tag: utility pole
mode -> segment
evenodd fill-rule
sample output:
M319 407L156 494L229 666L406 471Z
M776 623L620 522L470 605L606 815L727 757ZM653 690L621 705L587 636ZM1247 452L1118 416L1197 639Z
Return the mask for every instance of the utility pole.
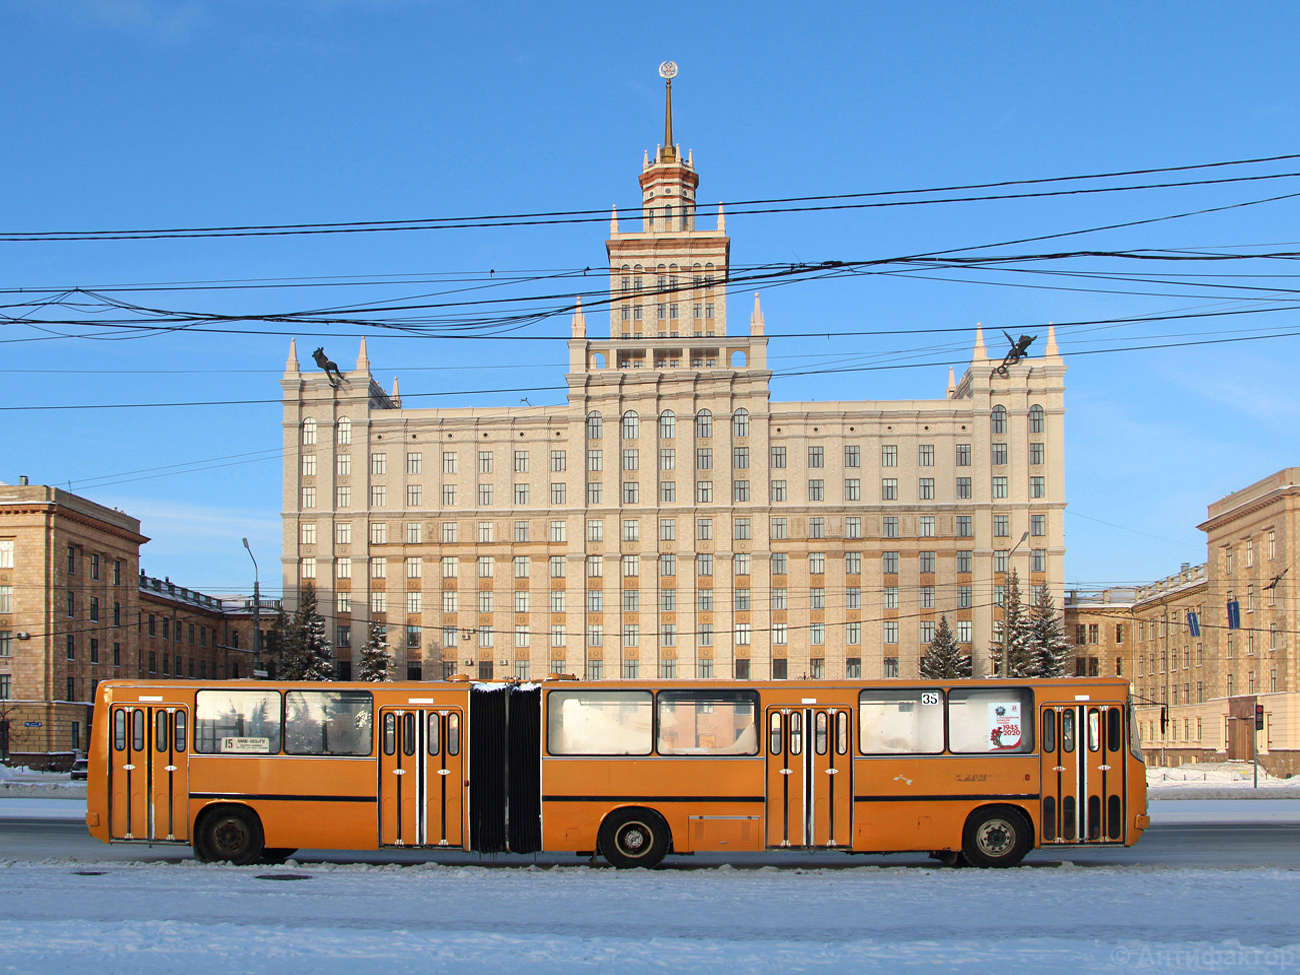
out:
M261 655L260 606L260 589L258 567L247 538L243 537L242 541L253 562L255 571L255 579L253 595L253 623L254 627L253 640L253 675L255 679L262 670Z

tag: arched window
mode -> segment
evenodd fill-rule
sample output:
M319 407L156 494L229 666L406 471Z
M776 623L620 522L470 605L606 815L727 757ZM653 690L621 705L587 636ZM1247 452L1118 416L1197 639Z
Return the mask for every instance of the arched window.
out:
M708 438L712 436L713 422L713 418L711 413L708 409L697 412L696 419L696 436L699 438Z
M738 410L733 416L732 424L733 428L733 436L738 438L749 436L750 421L750 417L747 411L743 408Z
M603 419L600 411L591 411L587 416L587 438L594 440L601 439L602 435Z
M634 440L638 438L639 434L639 417L637 412L628 410L622 416L622 429L621 431L622 439L629 440Z
M313 445L317 443L317 421L313 418L306 418L302 425L302 444L307 445Z
M675 413L670 410L666 410L659 415L659 437L662 439L675 439L676 421Z
M338 421L337 428L337 443L342 445L351 444L352 440L352 424L350 418L344 417Z
M1029 418L1030 433L1037 434L1043 433L1044 429L1044 413L1043 408L1036 404L1030 407Z
M991 432L994 434L1005 434L1007 425L1007 414L1006 410L1003 406L999 405L994 407L991 416Z

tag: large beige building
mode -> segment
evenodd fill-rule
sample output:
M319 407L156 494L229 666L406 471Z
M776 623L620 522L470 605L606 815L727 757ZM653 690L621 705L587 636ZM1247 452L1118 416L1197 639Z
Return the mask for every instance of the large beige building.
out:
M284 372L284 572L286 593L312 583L334 630L341 674L351 673L370 621L385 623L401 676L532 676L565 671L605 679L653 674L669 677L913 676L936 623L944 614L985 672L1007 570L1060 596L1063 552L1063 362L1050 331L1043 352L999 372L977 329L970 367L937 398L896 401L771 402L765 319L755 295L746 330L728 319L730 241L723 223L696 216L697 170L669 138L641 167L643 210L634 220L613 218L609 237L610 329L597 335L580 308L572 320L566 402L548 407L410 409L372 379L365 345L337 390L319 373L302 372L294 347Z
M54 487L28 484L25 478L17 485L0 484L0 761L66 767L89 743L96 684L106 679L169 678L222 679L251 674L252 620L251 601L241 597L222 599L140 573L141 522L127 514ZM261 629L268 630L279 607L278 600L262 600Z
M1077 658L1088 668L1099 659L1102 672L1128 675L1138 704L1140 728L1147 751L1161 764L1251 758L1257 744L1261 763L1278 774L1300 774L1300 676L1292 647L1297 635L1295 548L1300 518L1300 468L1285 468L1210 505L1207 520L1197 527L1206 532L1208 561L1199 565L1183 564L1177 573L1144 586L1119 588L1088 594L1070 593L1065 606L1067 633L1075 633ZM1264 726L1255 737L1255 706L1264 708ZM1236 626L1229 617L1229 603L1236 604Z

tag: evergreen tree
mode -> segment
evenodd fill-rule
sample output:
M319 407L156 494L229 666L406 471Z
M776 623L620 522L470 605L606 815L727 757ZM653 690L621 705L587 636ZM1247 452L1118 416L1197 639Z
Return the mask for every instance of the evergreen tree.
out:
M1046 586L1038 586L1035 592L1035 597L1028 616L1030 638L1031 666L1030 676L1049 678L1061 677L1065 675L1071 650L1063 635L1063 626Z
M369 626L368 637L361 651L360 669L357 679L361 681L379 682L389 680L392 661L392 655L387 643L385 625L372 622Z
M308 582L300 592L298 608L288 620L277 661L277 679L324 681L332 680L334 675L333 656L326 635L325 619L318 613L316 593L313 585Z
M970 655L962 654L951 630L945 615L941 617L940 623L928 647L927 653L920 661L920 677L927 679L944 679L967 678L972 677L972 660Z
M1015 678L1032 676L1034 663L1031 645L1030 619L1022 601L1017 573L1013 570L1008 580L1004 602L1002 639L994 643L990 648L999 676Z

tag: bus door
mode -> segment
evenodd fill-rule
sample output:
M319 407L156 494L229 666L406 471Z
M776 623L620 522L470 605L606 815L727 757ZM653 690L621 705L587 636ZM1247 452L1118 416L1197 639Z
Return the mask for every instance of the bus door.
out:
M380 713L380 749L379 764L380 786L380 844L388 846L462 846L464 813L463 736L463 717L460 709L383 708Z
M1042 773L1042 839L1044 843L1065 843L1122 841L1124 833L1124 714L1122 706L1088 703L1073 705L1047 705L1040 710Z
M772 847L846 847L851 843L852 789L852 767L850 745L853 738L851 708L772 706L766 711L767 765L767 846Z
M187 764L189 712L183 705L158 704L114 706L111 711L109 771L110 807L110 836L115 839L188 842L188 771Z

